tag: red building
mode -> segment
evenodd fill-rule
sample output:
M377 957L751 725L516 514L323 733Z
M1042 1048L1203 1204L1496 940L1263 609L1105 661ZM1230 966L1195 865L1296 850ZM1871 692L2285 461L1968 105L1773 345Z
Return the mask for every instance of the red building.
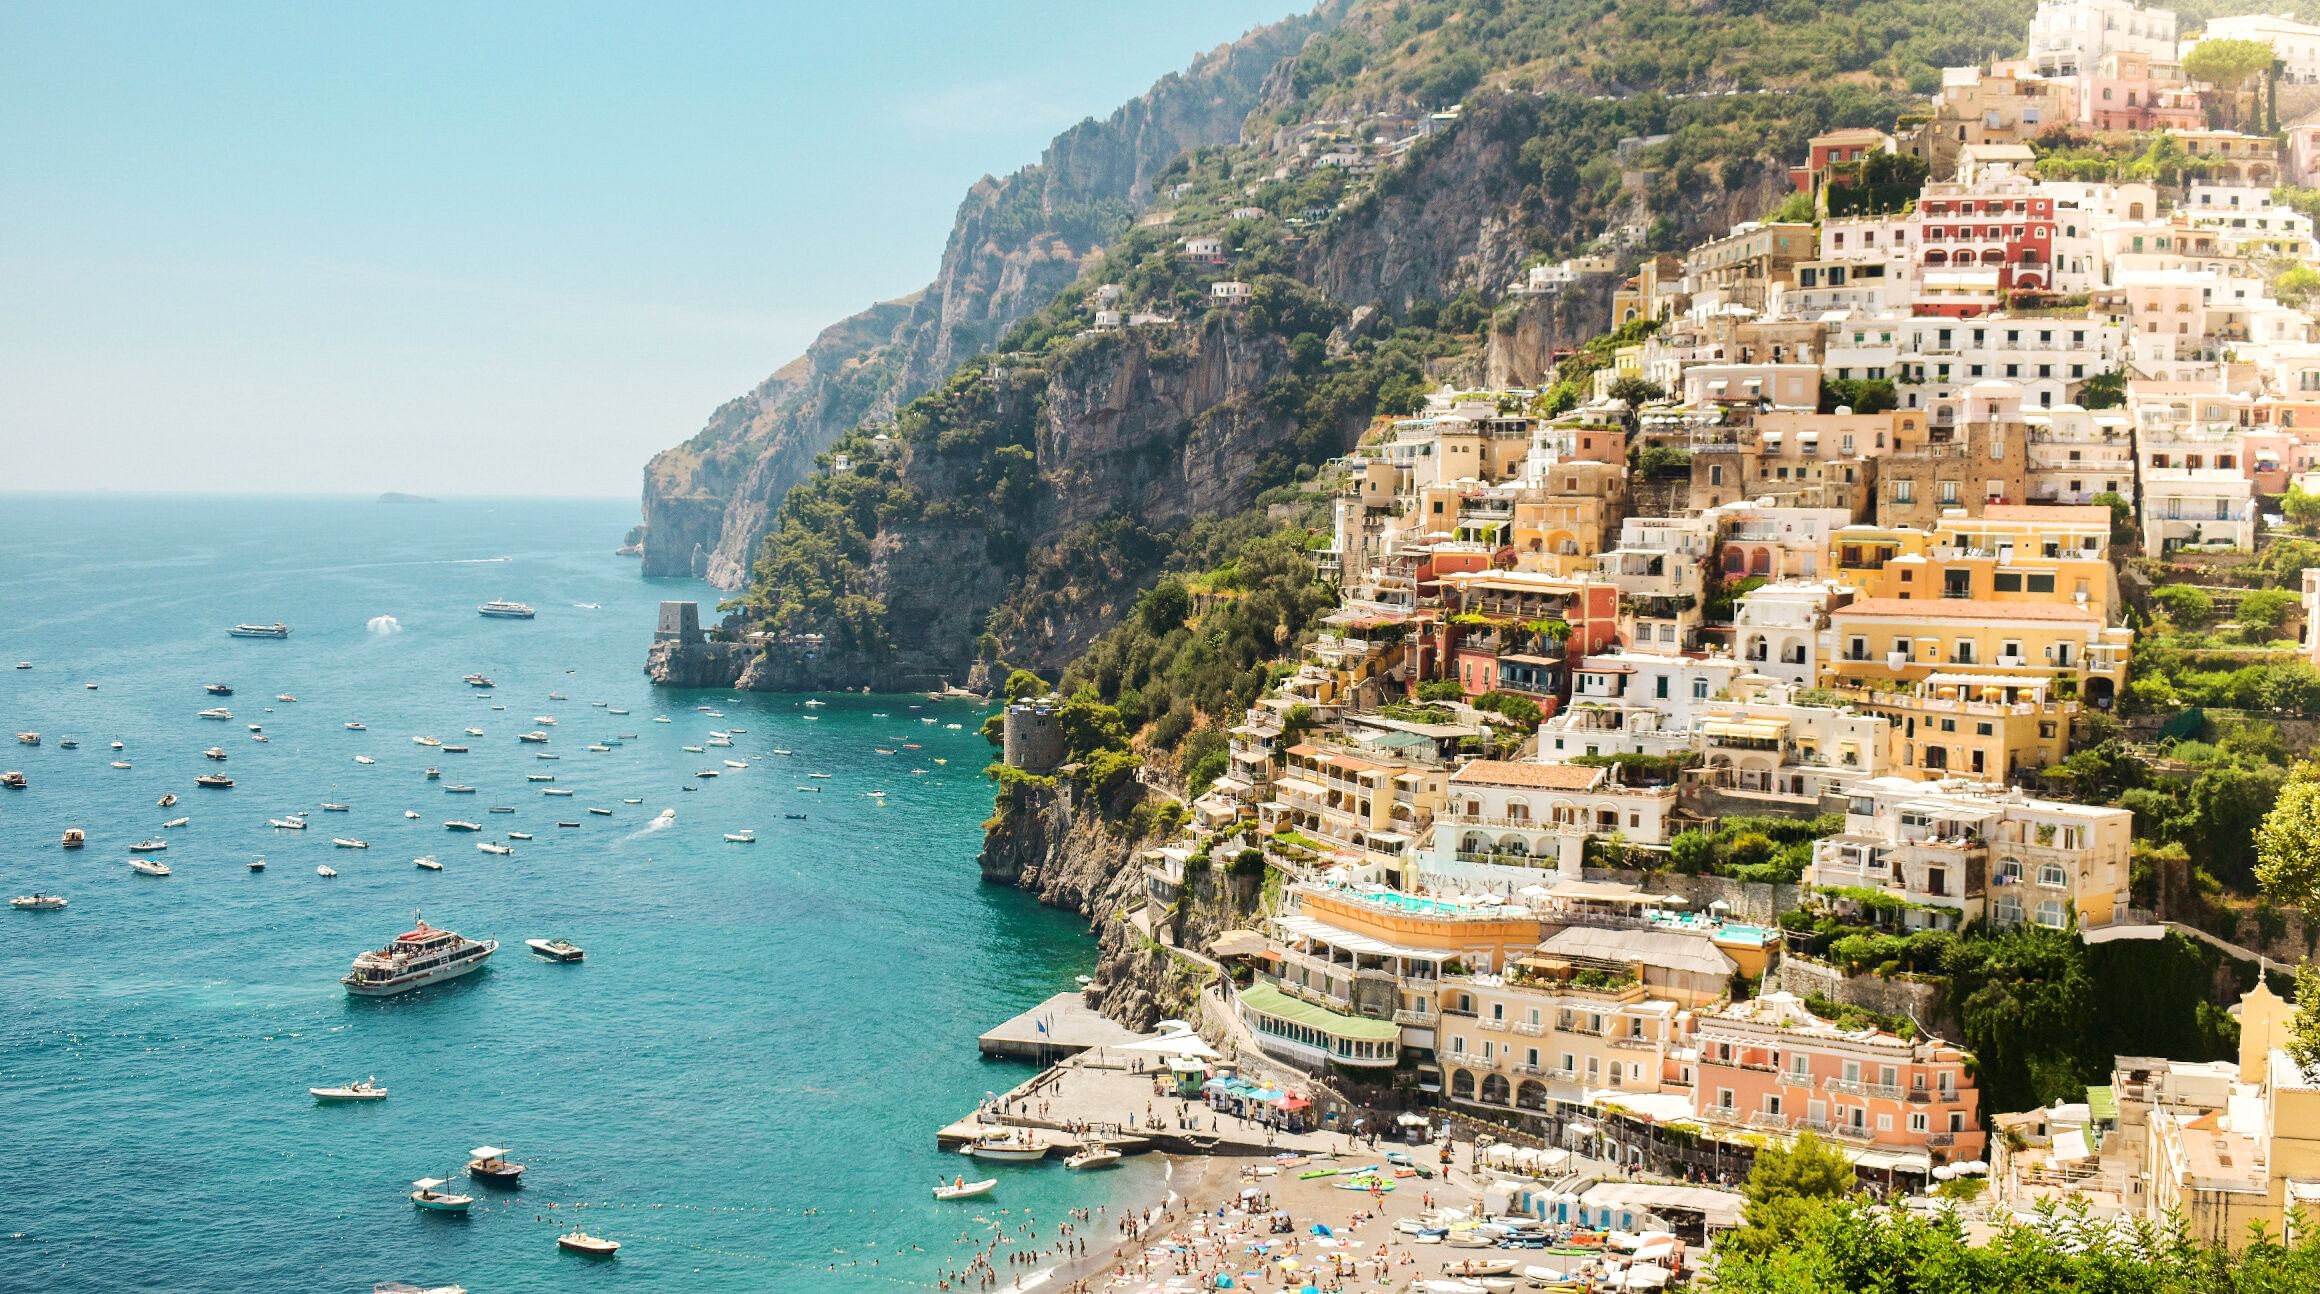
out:
M1999 291L2042 290L2051 285L2055 227L2053 199L2019 192L1974 193L1956 185L1929 185L1912 219L1921 272L1957 269L1997 269Z

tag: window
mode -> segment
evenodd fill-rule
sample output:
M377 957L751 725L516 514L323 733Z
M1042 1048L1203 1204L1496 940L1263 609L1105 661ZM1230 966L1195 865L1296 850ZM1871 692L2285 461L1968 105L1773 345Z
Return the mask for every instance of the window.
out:
M2023 585L2023 578L2020 573L2010 572L1995 572L1993 576L1993 587L1996 592L2021 592Z
M1957 505L1960 500L1959 484L1954 481L1941 481L1939 485L1940 500L1943 505Z
M2044 593L2049 595L2055 591L2056 577L2052 574L2043 574L2031 573L2026 576L2027 592L2034 594Z
M1908 1115L1908 1129L1911 1133L1923 1134L1929 1131L1929 1122L1926 1112L1914 1111Z
M2048 928L2061 929L2067 925L2067 906L2059 900L2048 900L2039 904L2037 911L2037 923Z
M2068 885L2067 871L2059 864L2052 862L2047 862L2040 865L2037 875L2038 885L2059 888Z
M1735 1109L1735 1094L1732 1089L1724 1088L1718 1088L1716 1095L1716 1107L1728 1113Z

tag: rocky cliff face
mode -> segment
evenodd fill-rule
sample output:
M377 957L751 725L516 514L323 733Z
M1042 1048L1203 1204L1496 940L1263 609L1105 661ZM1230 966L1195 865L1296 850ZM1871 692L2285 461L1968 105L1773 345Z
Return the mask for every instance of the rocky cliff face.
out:
M803 355L715 413L696 437L655 457L644 471L644 574L700 576L725 589L740 587L788 489L812 471L815 457L854 425L886 417L942 380L964 359L994 345L1010 327L1051 300L1150 198L1153 175L1188 149L1235 141L1274 69L1313 33L1335 20L1337 5L1271 25L1206 55L1100 122L1090 119L1056 137L1037 165L975 185L962 203L934 283L907 299L882 303L826 329Z

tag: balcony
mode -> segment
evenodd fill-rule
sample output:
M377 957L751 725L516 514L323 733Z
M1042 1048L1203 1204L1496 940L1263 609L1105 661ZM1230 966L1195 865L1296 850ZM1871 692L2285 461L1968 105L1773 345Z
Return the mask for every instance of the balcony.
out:
M1406 1009L1400 1009L1395 1011L1392 1017L1393 1022L1399 1025L1414 1027L1431 1027L1437 1022L1438 1016L1430 1011L1418 1011Z
M1830 1078L1822 1083L1824 1091L1891 1100L1903 1099L1903 1089L1898 1087L1837 1078Z

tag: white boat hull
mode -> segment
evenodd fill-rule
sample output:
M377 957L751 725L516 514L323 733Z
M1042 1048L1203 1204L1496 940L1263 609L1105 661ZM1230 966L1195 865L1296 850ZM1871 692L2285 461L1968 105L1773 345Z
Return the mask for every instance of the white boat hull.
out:
M1045 1148L1030 1148L1026 1149L973 1146L966 1149L973 1158L998 1162L1035 1162L1046 1158L1048 1153Z
M379 983L346 983L346 989L351 995L379 997L391 996L461 977L480 969L487 963L490 953L488 951L479 956L412 974L398 979Z

